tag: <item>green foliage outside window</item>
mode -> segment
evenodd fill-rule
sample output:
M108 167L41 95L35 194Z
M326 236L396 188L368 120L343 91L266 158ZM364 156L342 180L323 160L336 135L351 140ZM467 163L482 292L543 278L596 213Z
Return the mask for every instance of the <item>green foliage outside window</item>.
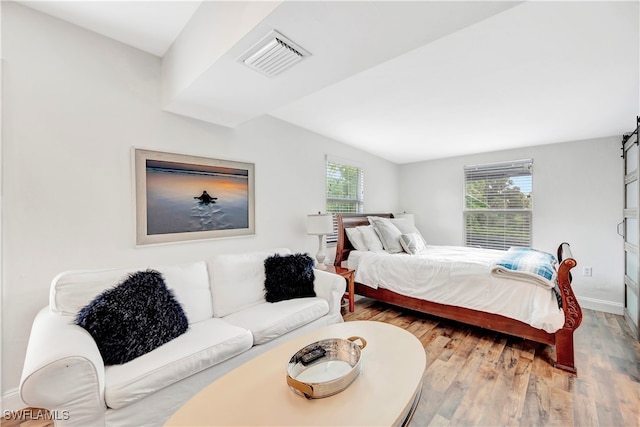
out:
M465 171L465 244L469 246L477 246L495 249L507 249L511 246L531 246L532 199L531 194L532 185L531 162L524 162L520 164L512 164L506 165L504 171L494 165L486 169L481 166L470 168Z
M327 162L327 212L357 213L362 211L362 174L362 169L355 167L331 162Z
M466 188L466 209L531 209L531 194L524 193L520 187L514 184L513 179L506 177L501 178L485 179L478 179L467 181ZM531 183L531 175L527 181Z

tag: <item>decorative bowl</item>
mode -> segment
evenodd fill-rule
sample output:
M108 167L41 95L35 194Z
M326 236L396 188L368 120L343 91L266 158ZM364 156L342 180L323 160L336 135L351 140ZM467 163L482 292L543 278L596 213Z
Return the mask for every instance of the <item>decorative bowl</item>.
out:
M349 386L361 372L361 350L365 348L367 344L366 340L361 337L354 336L347 339L333 338L317 341L306 346L294 354L290 359L287 366L287 383L293 391L309 399L321 398L330 396L340 392ZM359 340L360 344L355 343Z

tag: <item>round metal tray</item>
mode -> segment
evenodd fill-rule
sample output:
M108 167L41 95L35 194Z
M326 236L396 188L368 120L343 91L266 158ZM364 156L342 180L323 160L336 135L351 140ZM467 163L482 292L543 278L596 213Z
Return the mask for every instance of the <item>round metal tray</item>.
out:
M293 391L310 399L327 397L338 393L346 388L354 381L361 371L361 350L366 347L366 340L356 336L345 339L334 338L317 341L306 346L294 354L290 359L287 366L287 383ZM359 340L362 344L355 344Z

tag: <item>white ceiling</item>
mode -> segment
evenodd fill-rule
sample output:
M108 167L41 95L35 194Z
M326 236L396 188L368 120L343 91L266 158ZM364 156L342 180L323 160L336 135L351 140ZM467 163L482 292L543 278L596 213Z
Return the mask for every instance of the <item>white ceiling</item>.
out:
M152 1L21 1L26 5L164 58L166 110L233 128L265 113L401 164L411 162L518 147L618 135L634 129L636 115L640 114L640 10L638 1L529 1L525 2L493 1L361 1L208 2ZM313 54L275 78L264 77L234 60L274 28Z

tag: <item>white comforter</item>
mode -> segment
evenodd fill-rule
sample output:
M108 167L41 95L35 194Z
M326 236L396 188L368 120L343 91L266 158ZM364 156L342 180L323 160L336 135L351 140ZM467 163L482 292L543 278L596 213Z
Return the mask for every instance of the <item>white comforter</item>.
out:
M495 261L503 255L503 251L450 246L428 246L426 251L418 255L400 254L389 254L385 252L353 251L349 254L348 267L356 270L355 281L376 288L380 287L404 295L449 305L458 306L501 315L518 320L550 333L557 331L564 325L564 314L558 307L556 298L552 291L531 283L491 275L491 268Z

